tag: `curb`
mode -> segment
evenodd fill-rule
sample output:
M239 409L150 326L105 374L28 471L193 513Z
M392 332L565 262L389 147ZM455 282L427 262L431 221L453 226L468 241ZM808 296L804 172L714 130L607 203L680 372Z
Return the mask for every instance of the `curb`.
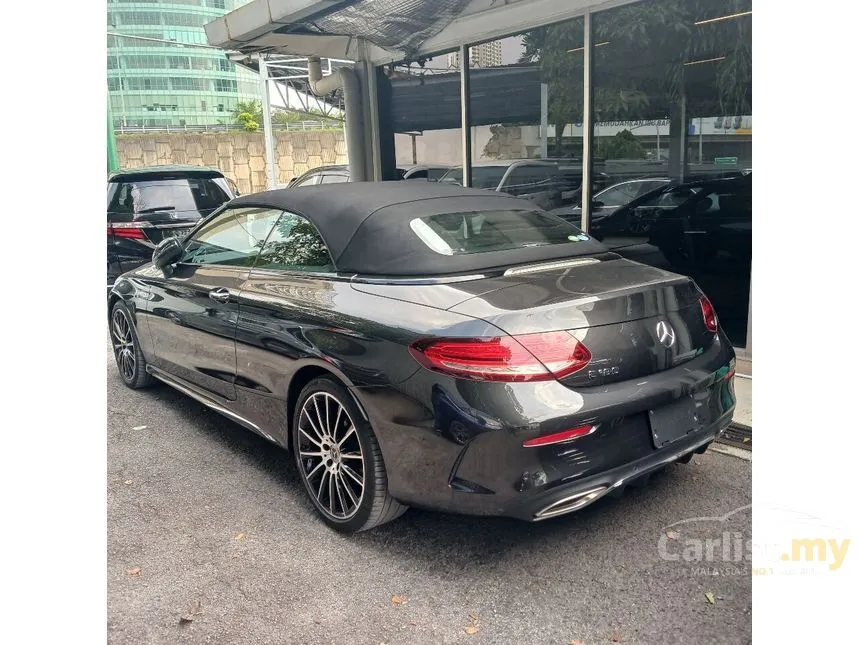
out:
M709 450L728 455L750 462L752 461L752 454L751 450L736 447L732 445L716 441L709 446Z

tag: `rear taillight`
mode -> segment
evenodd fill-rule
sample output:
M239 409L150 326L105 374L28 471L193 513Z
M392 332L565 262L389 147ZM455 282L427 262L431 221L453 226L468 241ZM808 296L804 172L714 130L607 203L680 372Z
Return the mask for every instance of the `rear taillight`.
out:
M479 380L515 382L551 380L564 377L584 368L592 358L588 349L567 331L523 335L483 338L448 338L419 341L410 346L410 352L417 361L429 369L460 377Z
M699 302L701 308L706 329L710 332L716 333L718 329L718 319L714 307L707 297L703 296Z
M138 239L143 240L147 238L143 230L151 226L148 222L126 222L124 223L107 224L107 235L110 236L129 239Z

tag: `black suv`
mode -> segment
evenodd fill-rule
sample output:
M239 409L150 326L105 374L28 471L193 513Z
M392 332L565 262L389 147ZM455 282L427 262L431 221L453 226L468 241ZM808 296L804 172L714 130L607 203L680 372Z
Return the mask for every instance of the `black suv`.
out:
M169 236L183 237L201 219L239 194L235 184L219 171L195 166L157 166L118 171L108 176L107 211L107 282L109 289L118 276L150 261L154 247L163 239Z

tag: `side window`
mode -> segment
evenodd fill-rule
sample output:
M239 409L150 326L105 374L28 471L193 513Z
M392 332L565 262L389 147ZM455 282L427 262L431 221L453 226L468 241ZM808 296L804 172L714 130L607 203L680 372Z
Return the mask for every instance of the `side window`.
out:
M295 188L314 185L318 184L321 176L318 174L313 174L297 181L293 186Z
M428 170L422 169L421 170L417 170L408 175L408 179L428 179Z
M260 254L256 267L265 269L316 272L333 272L335 268L325 244L314 225L302 217L285 211L274 227Z
M224 211L203 226L187 241L181 262L192 264L210 264L240 266L252 266L270 231L281 215L282 211L264 208L232 208Z
M348 182L348 176L341 174L327 174L323 175L320 183L324 184L335 183L344 183Z
M658 181L643 181L639 190L636 197L640 197L645 195L650 192L659 188L662 186L666 185L666 182Z
M607 190L596 199L606 206L615 207L627 204L634 199L637 193L638 185L631 183L627 183L616 186Z

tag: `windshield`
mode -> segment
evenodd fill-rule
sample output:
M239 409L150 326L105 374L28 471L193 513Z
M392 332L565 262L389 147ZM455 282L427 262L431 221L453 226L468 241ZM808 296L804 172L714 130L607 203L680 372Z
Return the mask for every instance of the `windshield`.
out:
M230 195L211 177L188 177L187 178L153 179L139 181L131 180L116 182L108 206L108 212L139 215L163 210L175 212L192 211L211 211L230 199Z
M558 244L568 244L591 239L579 229L561 219L544 212L533 210L493 210L439 214L413 219L410 224L412 230L431 250L444 255L458 255L507 250Z
M472 187L488 189L486 188L496 189L499 185L505 173L507 166L472 166ZM463 173L461 167L451 169L438 181L443 182L455 183L462 186Z

